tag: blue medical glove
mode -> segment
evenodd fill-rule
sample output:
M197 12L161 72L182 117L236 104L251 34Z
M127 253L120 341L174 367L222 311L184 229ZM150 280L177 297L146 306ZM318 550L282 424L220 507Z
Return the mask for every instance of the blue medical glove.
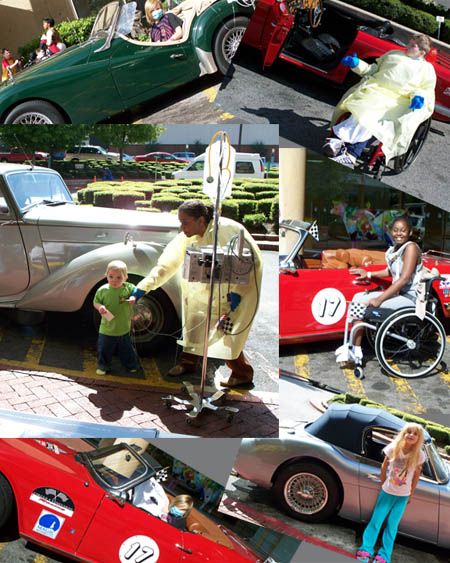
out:
M359 63L359 59L357 56L356 51L355 53L354 51L353 56L348 56L344 57L341 61L342 64L351 68L355 68Z
M416 95L412 98L411 103L408 109L412 109L413 112L416 109L420 109L423 107L424 103L424 97Z
M144 296L146 295L146 292L136 287L137 288L134 288L131 294L132 298L133 296L136 298L136 302Z

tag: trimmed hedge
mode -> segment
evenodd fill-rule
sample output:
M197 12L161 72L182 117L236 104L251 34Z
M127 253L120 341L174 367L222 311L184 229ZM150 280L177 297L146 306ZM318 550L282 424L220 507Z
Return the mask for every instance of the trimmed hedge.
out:
M263 229L266 230L263 223L267 220L263 214L249 214L243 216L242 221L247 230L252 231Z
M113 199L115 194L114 190L103 190L94 192L93 196L93 200L94 206L103 207L114 207Z
M254 200L242 199L238 199L237 201L239 209L239 219L242 220L245 215L247 215L254 214L256 207L255 201Z
M163 212L169 212L173 210L177 210L179 206L183 203L183 199L175 196L171 197L168 196L164 197L157 197L152 199L152 207L159 209Z
M237 202L230 200L231 201L225 200L223 201L222 202L222 214L223 216L234 220L238 220L239 218L239 206Z
M273 199L270 214L270 219L273 224L273 226L275 233L278 233L279 229L279 197L278 195Z
M244 191L240 191L236 190L237 191L233 191L230 197L235 200L244 199L248 200L249 199L254 199L255 195L251 193L253 192Z
M128 209L135 210L135 201L142 200L142 193L135 191L136 192L130 191L123 192L121 191L116 191L113 196L113 203L115 208Z
M256 212L258 213L262 213L266 216L267 220L270 216L271 209L272 205L272 199L265 199L261 200L257 200L256 203Z
M277 196L279 192L278 191L274 191L270 190L272 191L264 191L258 192L254 195L257 200L262 199L272 199Z

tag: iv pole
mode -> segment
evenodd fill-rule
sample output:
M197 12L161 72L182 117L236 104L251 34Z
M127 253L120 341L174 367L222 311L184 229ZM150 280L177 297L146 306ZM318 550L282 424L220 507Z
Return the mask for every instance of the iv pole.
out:
M235 407L216 405L212 404L225 396L228 390L219 390L210 397L204 398L204 389L206 380L208 357L208 349L212 311L212 305L214 293L214 283L216 275L216 260L218 240L218 232L220 216L221 200L225 195L226 185L222 194L222 173L227 170L231 176L227 179L231 190L232 175L229 168L230 153L226 167L224 168L224 162L225 140L228 144L228 150L232 150L228 136L224 131L217 132L211 141L207 152L210 160L213 142L218 136L219 148L217 187L216 194L209 194L214 203L214 233L211 270L209 285L209 293L207 313L205 325L205 338L204 342L201 381L199 392L195 391L193 385L189 382L183 381L184 388L190 396L190 400L181 399L173 395L165 395L161 397L169 408L180 403L193 408L187 412L186 423L191 424L204 409L215 411L225 410L228 414L227 419L230 423L239 409ZM210 175L204 181L211 184L215 181L210 169ZM203 190L208 193L207 185Z

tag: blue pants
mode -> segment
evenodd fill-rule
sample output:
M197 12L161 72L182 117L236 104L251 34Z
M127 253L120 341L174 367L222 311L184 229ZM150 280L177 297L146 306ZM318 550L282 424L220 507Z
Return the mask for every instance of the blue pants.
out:
M363 542L359 550L368 552L373 555L374 547L383 522L388 514L386 526L383 533L382 542L382 546L377 553L389 563L399 523L406 507L409 496L398 496L389 494L381 490L370 521L363 534Z
M139 368L139 364L135 352L129 333L119 336L112 336L99 333L98 342L98 368L102 370L107 371L110 367L113 355L117 347L121 363L127 370L135 370Z

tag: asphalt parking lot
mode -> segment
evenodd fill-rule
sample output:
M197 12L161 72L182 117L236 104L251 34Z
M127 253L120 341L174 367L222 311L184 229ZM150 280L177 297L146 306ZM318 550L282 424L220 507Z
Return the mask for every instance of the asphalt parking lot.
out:
M365 378L361 380L355 377L351 364L336 364L334 350L343 343L340 339L331 341L280 347L280 368L297 374L306 380L319 382L343 393L347 392L418 415L426 414L429 418L448 412L448 397L450 386L450 373L439 370L426 377L411 379L390 376L382 372L372 350L368 345L364 350L367 360L364 372ZM450 362L450 337L447 336L447 343L444 359Z
M240 436L245 435L278 435L278 329L277 252L263 251L264 267L261 302L245 350L256 371L253 388L231 390L226 399L226 403L241 409L230 424L222 414L207 413L200 427L185 424L184 406L169 410L161 399L162 392L188 398L181 390L184 380L196 386L200 384L202 370L177 378L166 377L167 371L175 364L179 350L174 340L152 357L141 358L143 373L136 376L123 373L117 364L114 372L103 377L96 375L96 335L90 325L80 325L78 314L50 314L43 325L35 327L22 327L13 323L3 311L0 315L0 374L1 387L0 408L90 422L111 423L127 426L154 427L163 431L200 435ZM229 371L220 360L209 360L205 391L207 396L222 388L217 383Z
M332 550L341 555L347 554L350 561L361 541L364 526L336 516L326 523L316 523L312 524L293 519L279 510L271 495L267 490L241 478L230 476L219 510L227 514L269 527L281 532ZM429 544L401 536L397 536L392 557L390 563L448 563L448 551Z

